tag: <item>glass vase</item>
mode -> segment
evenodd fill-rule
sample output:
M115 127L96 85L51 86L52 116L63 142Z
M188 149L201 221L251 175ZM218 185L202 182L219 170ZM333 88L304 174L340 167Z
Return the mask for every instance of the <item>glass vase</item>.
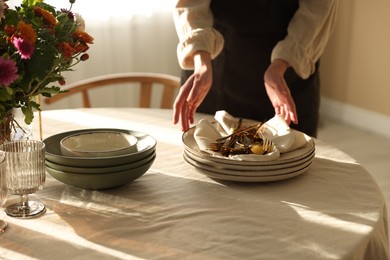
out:
M0 152L0 207L2 207L5 203L7 199L8 191L6 183L6 173L5 156L5 152L1 151ZM7 226L7 222L4 221L0 219L0 233L3 233L5 230Z
M0 123L0 145L6 141L17 140L27 140L32 139L32 124L29 125L24 122L24 115L20 108L14 108L6 113L3 119Z
M3 142L7 141L11 140L11 134L13 118L14 118L13 114L13 110L9 110L11 111L6 112L4 117L0 123L0 144L5 143Z

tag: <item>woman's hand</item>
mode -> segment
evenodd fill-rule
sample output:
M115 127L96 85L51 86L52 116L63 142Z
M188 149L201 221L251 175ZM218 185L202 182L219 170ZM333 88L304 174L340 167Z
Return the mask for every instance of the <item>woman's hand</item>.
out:
M194 123L194 115L197 109L207 94L211 86L212 82L212 73L211 58L208 52L200 51L194 54L194 73L188 79L181 88L175 100L173 108L174 110L174 125L181 121L182 131L187 131L190 127L190 125Z
M283 116L288 124L292 122L298 125L298 119L295 104L290 92L289 88L284 78L284 74L287 69L289 65L286 61L279 59L275 59L270 65L267 69L264 75L264 81L267 93L271 102L275 109L275 113Z

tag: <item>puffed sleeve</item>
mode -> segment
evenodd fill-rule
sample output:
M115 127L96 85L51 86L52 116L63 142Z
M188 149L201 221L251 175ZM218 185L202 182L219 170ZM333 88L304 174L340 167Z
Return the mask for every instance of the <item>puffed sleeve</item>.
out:
M293 68L298 75L305 79L309 77L315 70L315 64L322 54L335 25L337 6L337 0L300 0L298 9L289 23L287 36L274 47L271 58L271 62L275 59L282 59L288 62Z
M193 58L193 54L198 51L206 51L210 53L212 60L220 53L223 48L224 40L222 35L218 31L213 28L213 16L209 7L210 3L210 0L178 0L175 8L173 12L173 16L177 33L179 38L179 43L177 49L177 55L180 67L184 69L193 69L194 65Z

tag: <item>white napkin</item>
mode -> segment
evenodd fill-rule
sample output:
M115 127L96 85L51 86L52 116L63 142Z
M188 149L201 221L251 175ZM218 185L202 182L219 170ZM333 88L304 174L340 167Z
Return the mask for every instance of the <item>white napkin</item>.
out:
M307 140L304 135L304 134L298 131L291 129L286 122L283 117L279 115L275 115L274 117L266 122L263 133L265 137L274 142L275 146L281 153L285 153L302 147L307 144Z
M262 131L265 137L274 142L274 143L277 148L281 153L289 151L289 150L293 143L295 138L295 135L291 133L290 128L284 119L280 115L275 115L272 119L268 120L262 128ZM231 134L237 125L238 119L234 117L224 110L221 110L216 112L214 117L216 120L228 134ZM252 122L253 125L257 122Z
M228 135L233 133L234 130L238 123L239 119L236 118L231 115L225 111L223 110L221 110L216 112L214 118L215 118L217 122L219 122L222 127Z
M198 123L195 129L194 134L194 138L201 151L210 151L206 149L210 144L215 142L215 140L221 137L220 133L216 128L210 121L203 119L201 119Z
M196 126L194 133L194 138L200 150L206 152L215 156L225 157L220 154L220 153L209 150L208 147L211 143L215 143L216 139L217 139L225 135L226 133L222 133L225 134L221 136L221 132L215 127L219 125L213 124L209 120L201 119ZM275 148L273 151L264 155L251 154L247 154L229 155L229 158L233 160L244 161L269 161L279 159L280 155L279 151Z
M262 161L279 159L280 153L285 153L300 148L307 144L307 140L304 134L298 131L291 129L285 121L283 117L276 115L274 117L266 122L263 127L263 132L264 136L274 142L276 149L272 152L265 155L258 155L250 154L236 155L228 156L232 159L237 160ZM239 119L234 117L225 111L221 110L222 111L217 111L214 117L219 124L226 133L219 131L216 124L213 124L209 121L205 119L201 119L197 125L194 132L194 138L200 150L216 155L216 153L209 150L207 148L210 144L215 142L219 138L227 134L231 134L237 124ZM256 123L255 121L244 120L243 125L248 125Z

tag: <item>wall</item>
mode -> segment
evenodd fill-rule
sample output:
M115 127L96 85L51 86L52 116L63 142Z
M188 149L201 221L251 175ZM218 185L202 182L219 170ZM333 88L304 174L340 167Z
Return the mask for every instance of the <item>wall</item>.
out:
M388 62L390 61L390 32L387 27L390 23L390 0L339 0L339 9L337 25L321 60L322 102L322 113L361 128L371 127L370 131L380 129L383 134L390 136L390 107L388 99L390 98L390 74ZM176 50L177 38L169 8L162 10L154 8L145 14L141 15L134 14L130 16L126 15L115 19L104 16L98 16L101 20L86 16L86 10L79 10L86 18L87 29L95 38L95 44L91 48L90 53L91 59L85 63L77 65L76 72L69 73L67 79L69 83L90 77L107 73L130 71L145 71L167 73L175 75L179 75L179 69L176 57ZM113 93L97 93L98 96L105 96L104 104L108 106L134 105L136 101L135 94L119 89ZM80 98L49 106L44 106L45 109L76 107L81 105ZM61 0L52 0L56 2Z
M361 0L340 0L337 26L322 59L321 67L322 95L327 99L345 104L351 107L356 107L360 111L366 111L371 115L374 113L383 119L390 119L390 33L389 29L390 21L390 1L386 0L375 0L371 1ZM366 117L361 119L369 121ZM389 125L390 121L384 120Z
M64 73L67 84L92 77L111 73L134 72L150 72L171 74L176 76L181 75L176 55L176 48L178 41L171 12L172 7L166 6L162 8L163 3L157 4L157 0L145 0L141 2L136 0L112 0L111 4L107 6L103 5L96 9L89 9L94 0L77 1L74 7L76 12L80 13L85 19L86 31L94 37L94 43L88 51L90 59L75 66L74 71ZM91 91L91 98L92 106L118 107L123 106L138 106L138 96L139 88L135 86L122 85L114 88L102 88ZM43 110L82 107L81 94L58 102L51 105L42 104ZM153 95L152 107L158 107L161 90L157 90ZM68 0L51 0L50 2L56 2L59 7L67 6ZM161 0L168 4L173 0ZM122 8L118 14L117 6L121 6ZM108 10L100 12L102 8Z

